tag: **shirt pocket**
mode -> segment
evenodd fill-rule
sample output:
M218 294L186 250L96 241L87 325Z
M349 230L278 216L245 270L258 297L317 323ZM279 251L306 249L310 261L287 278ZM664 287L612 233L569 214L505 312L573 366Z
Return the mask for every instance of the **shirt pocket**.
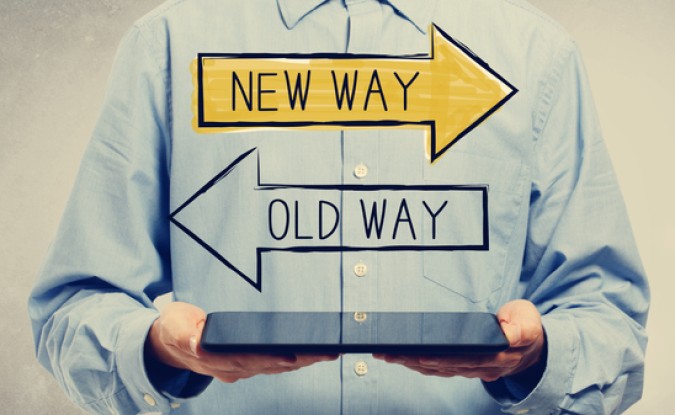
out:
M465 211L455 211L454 215L460 214L464 218L452 220L449 225L439 222L434 224L435 230L426 222L421 236L426 246L432 245L432 235L459 233L463 239L475 240L480 237L482 244L447 250L424 250L423 255L423 277L473 303L482 302L501 289L504 283L506 262L515 226L526 226L521 211L526 192L524 190L526 170L519 160L499 159L468 153L455 152L451 151L436 163L424 165L424 179L427 184L439 184L463 186L473 189L483 189L484 194L482 206ZM468 232L472 235L461 235L462 232ZM474 226L480 221L481 227ZM479 231L483 235L475 235Z

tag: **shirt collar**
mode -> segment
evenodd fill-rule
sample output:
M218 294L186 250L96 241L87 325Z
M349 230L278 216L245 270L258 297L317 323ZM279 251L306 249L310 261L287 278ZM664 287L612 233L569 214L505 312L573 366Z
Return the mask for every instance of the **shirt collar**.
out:
M433 11L436 1L426 0L379 0L389 3L398 13L416 26L422 33L426 33L429 28ZM278 7L283 21L285 25L288 29L293 29L301 19L331 0L277 0Z
M423 33L426 34L429 29L432 22L432 17L437 0L388 0L387 2L401 15L415 25L418 30Z
M325 3L331 0L277 0L278 7L283 21L285 25L288 29L293 29L297 24L301 20L307 15L315 10Z

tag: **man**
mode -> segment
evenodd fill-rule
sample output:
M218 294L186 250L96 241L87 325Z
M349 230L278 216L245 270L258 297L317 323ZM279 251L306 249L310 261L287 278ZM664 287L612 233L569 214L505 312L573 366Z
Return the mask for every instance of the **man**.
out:
M620 413L641 397L648 291L617 185L600 134L578 52L565 33L525 2L500 0L460 1L291 0L229 1L184 0L168 2L138 22L120 46L104 106L58 234L30 303L39 357L77 404L96 413L188 413L429 414ZM478 65L511 88L509 97L451 146L439 148L413 123L338 129L330 128L231 130L195 124L204 109L192 103L209 67L193 62L200 53L226 54L235 60L257 55L375 59L382 55L415 60L430 54L431 23L450 36ZM487 311L497 313L511 348L494 356L445 358L367 355L315 356L212 355L198 346L206 312L223 311ZM228 110L267 116L292 106L294 116L304 111L302 81L310 85L307 73L266 68L232 71L221 89ZM393 111L392 93L376 72L357 65L332 73L337 114L356 111L384 114ZM405 111L415 110L416 77L397 75ZM361 312L343 336L373 336ZM170 290L177 301L158 314L151 301ZM274 79L286 83L288 90L269 86ZM312 106L312 89L306 87L307 105ZM450 114L453 118L467 109L463 105Z

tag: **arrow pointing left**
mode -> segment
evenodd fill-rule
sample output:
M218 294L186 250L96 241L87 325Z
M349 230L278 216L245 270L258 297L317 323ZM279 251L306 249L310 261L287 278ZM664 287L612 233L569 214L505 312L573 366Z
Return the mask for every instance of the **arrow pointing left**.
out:
M489 249L487 185L423 185L419 186L385 185L283 184L265 184L260 182L260 167L255 148L245 152L200 188L170 215L170 221L228 268L257 290L262 291L262 263L264 254L273 252L318 253L365 251L447 251L462 250L485 251ZM312 219L298 213L300 200L305 205L313 206L319 213ZM309 227L300 221L314 222ZM348 191L351 197L342 196Z

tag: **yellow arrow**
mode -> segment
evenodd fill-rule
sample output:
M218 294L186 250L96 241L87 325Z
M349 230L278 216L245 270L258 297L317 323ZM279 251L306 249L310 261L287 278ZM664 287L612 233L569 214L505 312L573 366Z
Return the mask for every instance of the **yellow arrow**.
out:
M192 67L195 87L193 98L193 127L198 133L223 132L254 128L352 128L402 126L413 126L428 129L427 153L433 163L454 143L482 122L516 93L516 89L475 55L436 26L431 26L431 56L396 56L337 54L199 54Z

